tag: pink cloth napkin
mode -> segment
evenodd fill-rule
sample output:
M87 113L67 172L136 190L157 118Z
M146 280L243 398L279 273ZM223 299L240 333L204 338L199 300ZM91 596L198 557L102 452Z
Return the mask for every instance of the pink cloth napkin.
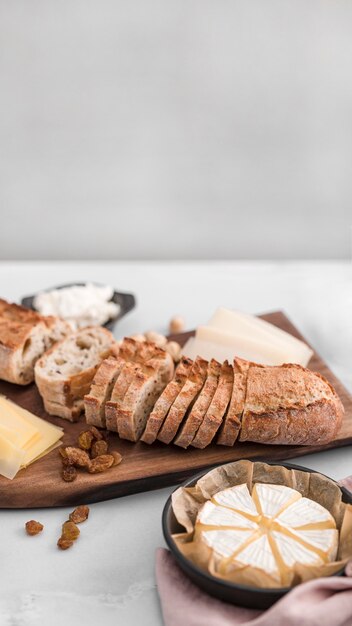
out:
M165 626L234 626L238 625L251 626L352 626L352 561L346 568L347 577L332 577L315 580L299 585L269 609L264 612L231 605L218 600L208 595L195 585L185 576L168 550L159 548L156 557L156 578ZM339 482L352 491L352 476Z

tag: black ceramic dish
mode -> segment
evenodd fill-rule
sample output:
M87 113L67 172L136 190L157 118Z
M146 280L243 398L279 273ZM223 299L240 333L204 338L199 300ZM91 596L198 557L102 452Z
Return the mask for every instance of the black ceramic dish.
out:
M164 537L168 546L175 558L179 566L188 577L197 585L209 594L223 601L242 606L255 609L267 609L289 592L291 588L281 588L277 589L267 588L256 588L223 581L214 577L210 574L196 566L189 560L183 556L176 546L172 538L172 534L184 532L186 531L177 521L172 508L171 495L167 501L163 510L162 523ZM288 463L276 463L266 462L271 465L281 465L289 469L296 469L314 474L313 470L300 466ZM205 475L209 470L206 470L198 474L192 478L182 483L181 487L190 487L194 486L201 476ZM343 487L341 489L343 501L352 505L352 494ZM341 576L344 574L344 570L341 570L334 575Z
M109 319L104 325L104 327L112 331L116 322L124 316L134 308L136 304L136 300L134 295L114 291L113 296L111 300L120 306L120 309L116 317ZM34 300L37 294L24 297L21 301L22 305L35 311ZM51 291L55 289L62 289L68 287L85 285L87 283L81 282L71 283L53 287L43 290L46 291ZM100 283L94 283L98 285Z

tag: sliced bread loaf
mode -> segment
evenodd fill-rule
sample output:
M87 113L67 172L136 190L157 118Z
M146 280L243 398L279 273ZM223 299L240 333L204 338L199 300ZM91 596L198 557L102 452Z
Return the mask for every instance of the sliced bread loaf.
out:
M112 334L106 329L99 326L81 329L55 345L49 350L35 363L35 380L46 409L50 413L74 421L78 418L84 407L84 396L88 393L96 371L103 359L107 357L111 348L115 341Z
M217 388L221 365L213 358L209 363L207 373L207 377L204 385L186 419L174 443L180 447L187 448L193 440L211 402Z
M190 372L193 362L193 361L185 357L183 357L178 365L173 379L168 384L156 402L148 418L144 432L141 438L141 441L150 444L154 442L165 419L171 406L181 390Z
M167 444L171 442L175 436L187 412L195 401L205 382L207 372L208 362L201 358L197 357L191 369L189 376L171 407L160 431L157 438L161 441Z
M221 425L232 395L233 383L234 378L232 366L226 361L222 364L217 388L209 407L199 428L194 439L191 443L192 446L198 448L204 448L210 444Z

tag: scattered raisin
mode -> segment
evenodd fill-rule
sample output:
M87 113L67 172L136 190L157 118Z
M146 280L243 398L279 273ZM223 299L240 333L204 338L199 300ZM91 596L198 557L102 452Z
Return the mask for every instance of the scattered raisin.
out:
M61 536L63 539L67 539L73 541L77 539L80 533L79 529L73 521L69 520L62 525L62 532Z
M88 453L84 450L74 447L66 447L67 458L71 463L77 467L89 468L91 462Z
M122 459L122 455L116 451L113 451L109 454L114 457L114 461L113 466L115 466L121 463Z
M93 443L91 450L91 457L94 458L104 454L104 455L108 453L108 445L106 441L102 440L98 440Z
M101 440L103 439L103 435L95 426L91 426L90 431L93 435L93 437L97 440Z
M60 537L58 540L57 545L60 549L65 550L69 548L73 545L74 542L71 540L67 539L63 537Z
M66 447L65 446L61 446L58 451L59 451L59 453L63 459L67 459Z
M38 534L43 530L44 526L40 523L39 522L34 520L29 520L31 521L26 522L25 526L27 534L31 536L34 536Z
M89 472L92 473L98 473L103 472L109 469L114 463L114 458L112 455L108 454L104 454L97 457L92 460L89 468Z
M89 507L84 505L76 507L73 512L69 514L69 519L76 524L84 522L88 518L89 514Z
M77 477L77 472L76 468L72 465L68 464L63 467L62 473L62 477L64 481L69 482L73 482Z
M89 451L91 449L92 443L94 439L94 436L92 432L88 430L89 431L85 431L81 432L78 438L78 444L81 449Z

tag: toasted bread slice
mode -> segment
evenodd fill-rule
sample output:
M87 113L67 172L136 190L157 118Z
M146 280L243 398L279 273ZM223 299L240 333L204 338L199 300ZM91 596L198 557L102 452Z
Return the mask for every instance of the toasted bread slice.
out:
M193 440L211 402L217 388L221 365L214 358L209 362L206 381L180 431L174 443L180 447L187 448Z
M233 389L230 404L222 424L217 441L219 445L233 446L237 439L241 428L241 420L244 408L246 394L248 370L250 366L249 362L235 358L233 363L234 379Z
M156 402L153 409L148 418L144 432L141 438L141 441L150 444L154 442L165 419L171 406L181 390L190 372L193 362L192 360L183 356L176 370L174 378L168 384Z
M217 388L209 407L199 428L195 437L191 443L192 446L198 448L204 448L210 444L221 425L232 395L234 377L232 365L226 361L222 364Z
M171 407L157 438L161 441L167 444L171 442L175 436L188 410L194 403L205 382L207 370L208 362L199 357L197 357L191 369L189 377L182 388Z
M81 329L55 345L49 350L35 363L35 380L46 409L50 414L57 415L75 421L84 407L84 396L88 393L96 371L100 364L107 356L115 341L112 334L106 329L99 326Z
M248 373L246 397L239 440L263 443L293 445L316 445L326 443L334 439L340 428L344 410L342 404L335 391L326 379L319 374L294 364L286 364L282 366L251 366Z

